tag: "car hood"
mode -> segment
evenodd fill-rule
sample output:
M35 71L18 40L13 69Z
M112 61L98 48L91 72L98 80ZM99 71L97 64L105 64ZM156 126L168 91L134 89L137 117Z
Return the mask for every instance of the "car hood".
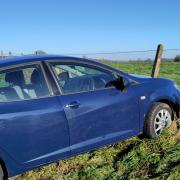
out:
M158 77L159 78L153 78L149 76L140 75L132 74L130 75L132 79L138 82L143 83L156 81L160 81L172 83L174 84L174 81L170 79Z
M146 82L152 80L153 78L149 76L140 75L134 74L130 74L131 78L136 81L141 82Z

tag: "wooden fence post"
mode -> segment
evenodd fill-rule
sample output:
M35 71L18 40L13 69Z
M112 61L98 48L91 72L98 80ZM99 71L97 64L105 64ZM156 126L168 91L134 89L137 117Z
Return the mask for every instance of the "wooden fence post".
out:
M161 44L159 44L157 48L157 50L153 66L151 77L156 78L159 74L160 66L162 59L163 49L163 45Z

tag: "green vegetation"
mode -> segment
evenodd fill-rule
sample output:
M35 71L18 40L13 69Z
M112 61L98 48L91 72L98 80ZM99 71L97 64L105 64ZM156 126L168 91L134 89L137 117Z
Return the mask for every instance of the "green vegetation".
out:
M152 68L152 63L148 62L139 62L141 61L133 62L125 62L121 63L117 62L107 62L109 61L105 62L105 63L116 68L131 74L139 74L146 75L150 76ZM160 75L158 76L168 78L175 80L176 83L180 85L180 63L178 62L164 62L161 64Z
M65 179L76 180L80 179L85 180L87 179L92 180L96 180L107 179L105 180L117 179L121 180L126 179L166 179L175 180L180 179L180 132L177 126L175 121L172 126L158 138L151 140L135 137L107 147L66 160L61 161L53 164L24 174L24 175L14 178L16 180L24 179L31 180L61 180ZM121 70L125 71L129 73L138 74L150 75L152 64L143 62L133 63L105 62L108 64ZM169 78L174 79L180 86L180 63L167 62L162 64L161 69L160 76Z

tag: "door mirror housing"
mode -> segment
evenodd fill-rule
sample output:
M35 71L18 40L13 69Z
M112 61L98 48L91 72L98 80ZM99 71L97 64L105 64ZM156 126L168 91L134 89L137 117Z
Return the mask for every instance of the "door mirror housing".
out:
M124 80L122 76L119 76L119 77L112 81L111 81L105 85L107 86L105 87L114 87L118 90L123 91L127 88L124 82Z

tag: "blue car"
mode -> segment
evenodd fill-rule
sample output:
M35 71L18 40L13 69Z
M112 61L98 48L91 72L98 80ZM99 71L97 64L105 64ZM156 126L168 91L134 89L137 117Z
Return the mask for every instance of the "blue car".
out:
M180 117L180 90L174 82L168 79L144 77L128 74L97 62L85 59L71 57L47 55L37 55L35 56L24 56L0 60L0 180L5 179L53 162L77 155L125 139L142 134L149 138L157 137L165 128L170 126L173 121Z

